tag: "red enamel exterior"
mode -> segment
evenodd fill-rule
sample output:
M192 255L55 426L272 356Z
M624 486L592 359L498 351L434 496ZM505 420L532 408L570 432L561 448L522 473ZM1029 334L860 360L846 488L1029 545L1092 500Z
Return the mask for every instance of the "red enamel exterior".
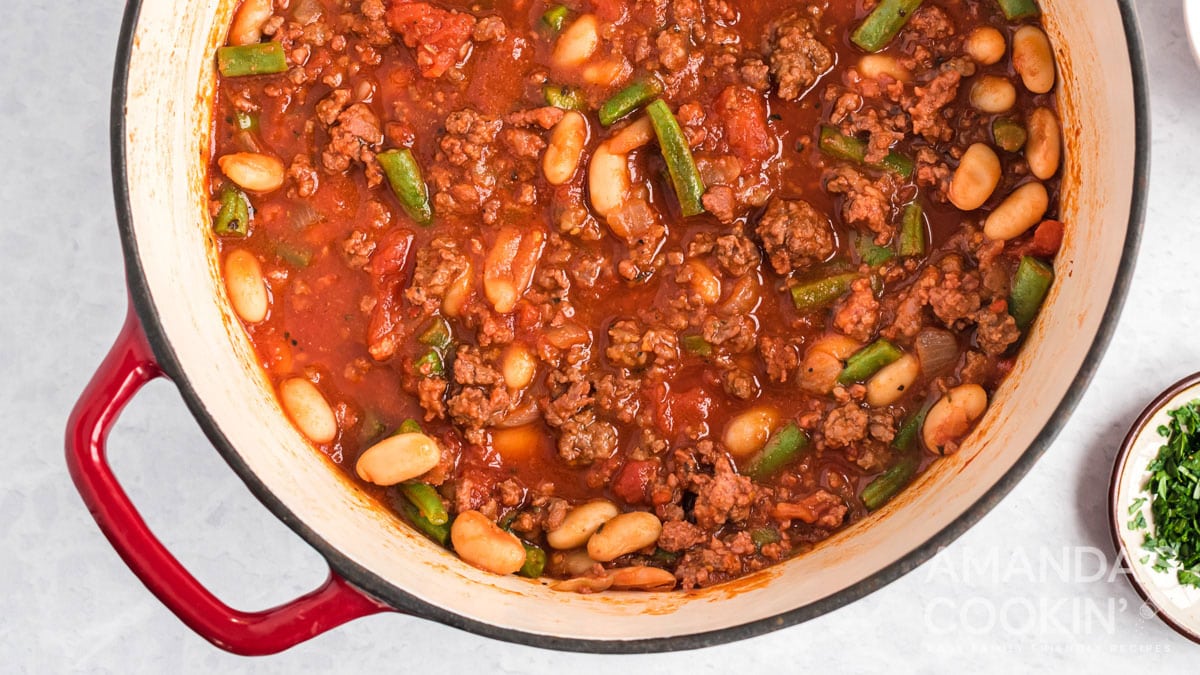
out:
M66 459L73 481L97 523L127 565L152 593L193 630L220 648L243 655L263 655L282 651L353 619L391 609L357 589L333 571L318 589L278 607L256 612L239 611L224 604L196 580L152 533L114 476L106 456L107 435L127 402L148 382L164 375L158 364L135 312L131 308L116 342L79 399L67 424Z

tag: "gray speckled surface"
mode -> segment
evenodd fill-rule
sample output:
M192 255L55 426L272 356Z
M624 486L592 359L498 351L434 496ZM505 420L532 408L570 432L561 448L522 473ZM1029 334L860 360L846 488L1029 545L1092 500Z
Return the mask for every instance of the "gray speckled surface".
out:
M1116 447L1131 417L1162 387L1200 366L1199 318L1179 308L1200 284L1200 228L1194 226L1200 207L1192 149L1199 143L1200 75L1189 54L1178 0L1139 0L1151 71L1154 168L1144 245L1124 317L1105 362L1075 416L1045 457L1003 504L931 563L866 599L809 623L749 641L692 653L629 658L560 654L493 642L412 618L384 615L363 619L278 656L251 660L222 653L186 629L129 573L90 519L69 481L62 458L62 433L68 410L115 336L125 311L125 292L110 189L107 121L111 65L123 5L116 0L87 3L10 3L0 31L5 96L0 101L0 132L7 155L0 180L0 317L0 418L8 460L0 491L0 670L22 672L400 671L461 672L472 667L511 672L609 673L634 666L697 672L812 670L835 661L843 671L866 671L899 661L922 673L956 662L983 674L1062 665L1105 672L1152 663L1170 673L1193 670L1198 649L1140 611L1138 599L1119 575L1104 574L1110 554L1104 512L1106 481ZM257 503L206 442L169 383L149 386L126 411L109 444L117 473L149 522L187 567L227 602L249 610L277 604L317 585L326 573L320 558Z

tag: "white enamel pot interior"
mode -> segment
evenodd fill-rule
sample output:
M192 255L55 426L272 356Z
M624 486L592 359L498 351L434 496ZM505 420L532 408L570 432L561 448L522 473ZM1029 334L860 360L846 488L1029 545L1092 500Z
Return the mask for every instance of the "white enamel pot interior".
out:
M1057 264L1058 281L1013 373L998 392L984 420L957 455L939 462L887 508L825 542L812 552L739 581L694 593L577 595L557 592L515 576L499 577L475 570L415 533L370 500L312 449L285 418L225 297L216 267L203 190L215 47L222 42L234 0L136 0L129 5L114 93L114 170L131 293L154 349L216 447L256 494L277 515L319 550L344 577L391 606L485 635L552 648L608 652L684 649L744 638L812 618L873 591L910 570L960 534L1000 500L1051 441L1085 387L1116 320L1132 266L1140 225L1148 145L1139 39L1130 2L1114 0L1041 0L1060 67L1060 93L1067 146L1062 211L1068 234Z

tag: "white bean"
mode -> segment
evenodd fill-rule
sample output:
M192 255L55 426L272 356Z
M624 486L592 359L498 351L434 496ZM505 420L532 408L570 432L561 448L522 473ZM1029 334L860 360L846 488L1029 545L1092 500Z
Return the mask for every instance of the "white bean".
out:
M359 477L365 481L382 486L390 486L421 476L436 467L440 460L440 449L434 440L421 432L398 434L384 439L373 445L361 454L356 463L356 471Z
M1025 151L1027 161L1033 175L1042 180L1050 180L1058 171L1060 166L1062 150L1061 131L1057 117L1053 110L1044 107L1035 109L1029 116L1027 121L1028 133L1028 140Z
M705 305L713 305L720 301L721 295L721 282L706 263L698 259L691 259L686 264L691 274L690 285L693 291Z
M297 377L283 381L278 388L279 399L284 410L299 430L313 443L324 444L334 441L338 431L336 418L331 407L316 386L307 379Z
M1045 188L1040 182L1032 182L1021 186L1011 194L986 218L983 232L990 238L996 240L1009 240L1019 236L1039 222L1045 214L1049 205L1049 197Z
M643 116L622 129L607 141L609 152L620 155L626 155L636 149L644 146L655 140L655 132L648 116Z
M548 544L555 549L566 550L583 546L602 525L619 515L620 511L616 505L606 500L597 500L577 506L570 511L559 526L546 534Z
M731 419L725 428L722 439L724 445L731 455L738 460L747 459L765 446L779 419L777 411L768 407L758 407L739 413Z
M961 159L951 181L948 197L955 206L964 211L972 211L981 207L991 196L1000 180L1001 174L1001 163L995 152L987 144L977 143L969 147Z
M932 451L942 454L951 453L957 450L957 442L970 431L972 425L986 411L988 403L986 391L978 384L964 384L950 390L929 410L922 428L922 435L926 446Z
M601 576L582 576L560 581L551 585L551 589L558 592L571 592L583 594L599 593L611 587L613 580L612 574L605 574Z
M890 405L901 398L911 387L920 373L920 361L914 354L905 354L901 358L878 371L866 384L868 404L875 407L882 407Z
M537 370L537 360L532 350L520 343L513 343L505 351L502 359L501 370L506 386L512 391L522 390L532 382Z
M627 155L612 152L609 144L605 142L600 144L594 151L589 165L588 180L590 199L594 210L602 217L606 217L621 206L629 197L631 190L631 182L627 160Z
M607 562L623 555L643 549L657 542L662 530L662 524L655 515L647 512L636 511L621 514L606 522L587 542L588 555L593 559L602 562Z
M1017 98L1017 92L1015 86L1006 78L996 76L986 75L979 78L972 86L970 93L971 104L980 111L993 114L1007 112L1015 105Z
M568 111L552 130L548 144L543 157L543 171L547 181L553 185L561 185L567 183L576 173L588 135L587 119L577 111Z
M557 67L564 68L576 67L582 64L594 54L600 42L598 22L595 16L591 14L584 14L577 19L564 30L557 40L552 55L552 61Z
M584 81L594 85L612 86L623 78L631 69L627 61L622 58L614 58L590 64L584 68L582 74Z
M217 161L222 172L231 180L244 189L256 192L271 192L282 186L285 178L285 170L281 161L271 156L249 152L242 152L221 156Z
M244 321L251 324L261 322L266 318L269 307L269 297L266 282L258 259L250 252L243 249L235 249L227 254L224 267L223 276L232 307L237 315Z
M799 383L801 388L812 393L827 394L831 392L845 365L845 360L855 353L862 345L849 337L838 334L832 334L824 337L813 343L807 350L800 369Z
M614 569L609 572L611 579L611 588L625 590L664 591L673 589L676 583L676 577L670 572L660 568L645 566L634 566Z
M886 75L897 81L908 82L913 78L911 72L901 64L895 57L885 54L868 54L860 57L857 67L858 72L863 78L874 80Z
M528 289L544 247L545 235L541 229L525 229L514 226L509 226L501 229L484 263L483 283L485 295L497 312L504 314L512 311L520 299Z
M474 265L468 261L466 266L462 273L449 285L443 298L442 309L445 314L451 317L458 317L473 291L474 281L473 271Z
M1007 44L1004 36L998 29L988 26L983 26L974 30L966 39L964 46L966 52L973 60L982 65L992 65L999 62L1004 56L1007 50Z
M232 45L247 45L259 42L262 36L262 29L267 20L271 18L273 11L273 5L272 0L244 0L235 13L229 33L228 42Z
M1017 30L1013 38L1013 67L1021 77L1026 89L1036 94L1045 94L1053 89L1056 79L1054 55L1048 38L1044 32L1036 26L1026 25Z
M520 540L515 536L501 529L490 519L478 511L470 510L459 514L454 520L451 529L451 539L455 551L463 561L486 571L501 575L508 575L516 572L525 564L526 552Z

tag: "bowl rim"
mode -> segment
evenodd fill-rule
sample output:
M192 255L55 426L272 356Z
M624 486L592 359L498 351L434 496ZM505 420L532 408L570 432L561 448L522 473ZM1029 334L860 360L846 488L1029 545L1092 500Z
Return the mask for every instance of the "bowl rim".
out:
M118 39L110 105L110 141L111 167L118 229L121 239L129 297L161 368L179 390L187 408L212 444L252 493L274 515L310 545L347 581L396 610L489 638L545 649L602 654L645 654L700 649L759 636L824 615L875 592L912 571L962 535L992 509L1014 488L1053 442L1086 391L1109 344L1125 302L1136 263L1145 215L1150 158L1150 117L1145 52L1133 0L1114 0L1120 13L1130 60L1135 115L1133 183L1128 227L1113 288L1095 336L1074 379L1041 432L1003 476L983 496L940 531L891 564L852 585L812 603L770 617L719 629L667 637L621 640L574 639L517 630L472 619L421 600L347 557L317 534L280 501L248 467L209 414L203 402L190 383L168 339L152 300L133 228L126 167L125 103L129 89L129 68L142 0L131 0L127 3Z
M1122 519L1118 509L1120 480L1128 466L1135 441L1148 426L1150 421L1174 398L1187 390L1200 386L1200 372L1196 372L1181 379L1168 387L1147 405L1131 425L1121 444L1113 464L1108 494L1108 511L1109 529L1114 548L1123 567L1130 570L1139 565L1129 553L1120 532ZM1192 628L1175 619L1168 610L1158 605L1135 574L1123 574L1140 598L1155 611L1156 616L1176 632L1195 643L1200 644L1200 627Z

